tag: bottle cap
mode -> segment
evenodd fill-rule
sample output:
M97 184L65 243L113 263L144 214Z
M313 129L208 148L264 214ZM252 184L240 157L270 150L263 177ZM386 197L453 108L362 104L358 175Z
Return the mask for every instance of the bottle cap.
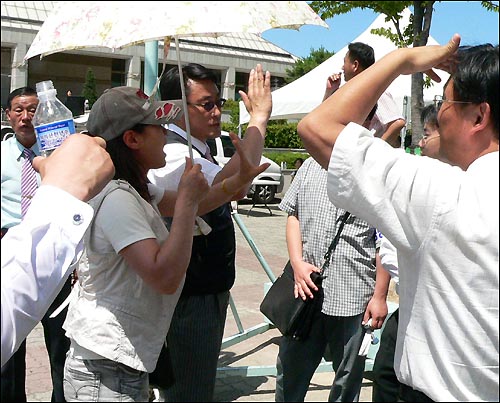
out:
M54 86L52 81L50 80L46 80L48 81L44 81L36 83L36 89L37 93L43 92L54 89Z

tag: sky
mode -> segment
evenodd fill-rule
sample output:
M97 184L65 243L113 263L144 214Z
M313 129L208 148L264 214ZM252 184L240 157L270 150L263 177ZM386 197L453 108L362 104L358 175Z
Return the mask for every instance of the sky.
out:
M299 31L287 29L274 29L263 32L262 37L298 57L306 57L310 55L312 48L316 50L322 47L329 51L338 52L365 31L368 26L375 20L378 15L370 10L357 9L324 21L329 25L330 29L318 26L302 26ZM430 34L438 43L443 44L450 40L455 32L461 34L461 45L475 45L489 42L495 45L499 44L499 13L491 12L483 8L480 1L443 1L435 2Z

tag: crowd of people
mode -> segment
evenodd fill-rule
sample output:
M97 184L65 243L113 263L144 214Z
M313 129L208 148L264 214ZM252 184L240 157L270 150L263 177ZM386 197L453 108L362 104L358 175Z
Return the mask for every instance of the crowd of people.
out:
M16 135L2 142L1 399L7 401L25 401L25 338L41 320L50 359L54 401L148 401L150 384L158 387L165 401L212 401L229 297L236 275L236 243L230 203L245 196L253 178L268 167L260 162L272 105L270 74L258 65L250 72L247 91L239 93L251 117L244 137L231 136L237 152L223 168L215 162L205 141L220 136L222 99L212 71L194 63L165 72L160 81L161 102L151 99L138 88L117 87L106 90L91 108L86 134L72 134L49 157L41 158L31 120L38 103L37 93L29 87L18 88L9 95L7 114ZM317 288L309 276L325 264L324 255L339 230L338 246L326 265L321 310L315 313L311 332L304 340L281 336L277 360L276 401L303 401L322 356L329 355L335 374L328 401L358 401L366 356L361 351L366 328L384 328L374 368L373 401L499 401L498 273L499 138L498 45L460 46L460 37L455 34L447 45L397 49L376 62L373 50L368 44L350 43L341 72L327 77L324 101L298 123L297 131L311 157L302 163L279 207L287 213L286 239L295 281L295 298L309 299ZM436 80L435 67L451 73L442 96L422 111L422 156L410 155L399 147L399 132L406 123L386 89L398 75L424 72ZM398 279L399 309L387 319L386 299L390 276ZM177 104L184 84L187 110ZM192 160L186 131L191 132ZM73 270L77 282L70 284Z

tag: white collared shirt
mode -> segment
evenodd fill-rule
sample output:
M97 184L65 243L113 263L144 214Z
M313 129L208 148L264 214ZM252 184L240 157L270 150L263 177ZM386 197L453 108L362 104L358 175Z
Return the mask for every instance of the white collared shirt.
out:
M179 143L164 145L164 151L166 155L166 165L161 168L150 170L148 173L149 180L154 184L165 190L177 190L181 177L184 171L185 163L185 157L189 157L189 151L186 145ZM201 164L203 174L211 186L215 177L219 173L222 168L204 158L197 150L207 150L208 145L194 137L190 137L193 147L193 155L194 163ZM174 124L170 124L168 129L178 134L185 139L187 139L187 133L182 129Z
M38 190L23 221L18 225L10 229L1 242L1 361L2 367L44 315L61 289L73 269L71 262L81 254L83 248L82 239L85 232L92 219L94 209L67 193L55 187L43 185Z
M370 222L392 242L398 251L400 311L395 363L395 370L400 381L424 393L435 401L499 401L499 152L493 152L479 158L465 171L434 159L407 154L372 136L365 128L351 122L339 136L333 149L329 165L328 186L329 197L335 204Z
M401 114L400 109L389 92L385 91L380 97L377 101L377 109L375 113L374 118L371 120L369 128L375 131L374 137L380 137L386 132L388 124L396 120L400 119L404 119L404 116Z

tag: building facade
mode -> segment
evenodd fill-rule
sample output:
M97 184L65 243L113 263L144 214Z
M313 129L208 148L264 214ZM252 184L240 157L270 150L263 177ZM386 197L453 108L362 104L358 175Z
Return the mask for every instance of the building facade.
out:
M73 96L81 96L88 69L92 69L96 79L98 96L107 88L123 85L127 85L144 89L144 45L131 46L118 50L95 48L57 53L42 58L34 57L23 64L23 59L42 24L59 2L41 1L1 1L1 104L4 109L8 95L13 89L27 85L34 88L36 83L45 80L52 80L62 101L69 89ZM264 69L270 71L272 76L272 89L276 89L284 85L285 70L293 67L297 57L256 35L239 33L234 33L215 37L195 37L179 39L180 57L183 64L194 62L199 63L213 70L219 78L219 86L222 98L239 100L238 90L246 90L249 72L257 63L261 63ZM167 69L177 65L177 50L173 42L165 63ZM163 43L159 40L158 53L159 66L158 73L163 69Z

